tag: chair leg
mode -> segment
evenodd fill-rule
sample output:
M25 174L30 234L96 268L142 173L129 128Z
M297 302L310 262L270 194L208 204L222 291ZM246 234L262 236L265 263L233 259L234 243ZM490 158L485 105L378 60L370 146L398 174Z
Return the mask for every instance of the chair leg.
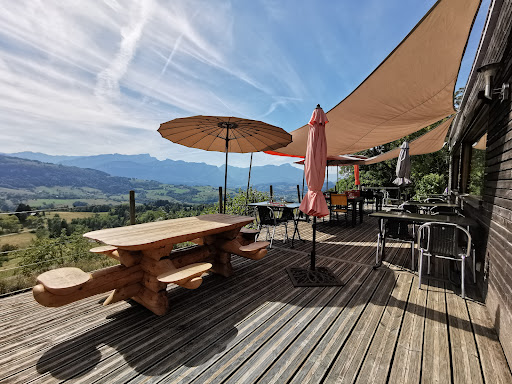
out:
M379 252L381 240L381 234L378 234L377 242L376 255L376 265L380 264L379 263Z
M419 289L421 289L421 281L423 265L423 249L420 249L420 253L418 263L418 267L419 285Z
M274 224L273 229L272 235L270 240L270 244L269 248L272 248L272 244L274 239L276 226Z
M288 233L287 226L287 222L283 223L285 224L285 235L283 240L283 244L284 242L285 244L288 239Z
M465 259L467 258L463 257L462 256L461 263L461 292L462 298L465 298Z
M476 284L476 259L475 250L473 246L472 252L472 256L473 276L473 283Z
M427 274L430 275L431 271L431 256L429 255L427 255Z
M411 242L411 258L412 256L411 263L411 268L413 272L415 268L414 262L415 250L415 249L415 241Z

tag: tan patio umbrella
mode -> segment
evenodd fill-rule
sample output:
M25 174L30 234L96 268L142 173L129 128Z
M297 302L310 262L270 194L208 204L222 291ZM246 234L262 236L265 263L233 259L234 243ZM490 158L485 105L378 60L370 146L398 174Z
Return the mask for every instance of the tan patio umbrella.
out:
M278 149L287 146L292 140L291 135L281 128L259 121L235 117L205 116L200 115L183 118L178 118L162 124L158 130L162 137L180 145L210 151L225 152L226 159L225 164L224 197L224 203L223 212L225 212L227 197L227 176L228 152L241 153L248 153Z

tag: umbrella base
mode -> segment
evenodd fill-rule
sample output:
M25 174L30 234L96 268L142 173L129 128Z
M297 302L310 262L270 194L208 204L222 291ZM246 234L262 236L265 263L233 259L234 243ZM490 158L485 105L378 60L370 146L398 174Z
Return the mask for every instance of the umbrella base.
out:
M314 270L302 268L290 267L292 268L286 268L286 270L294 287L318 287L337 286L341 286L345 285L327 268L323 267L318 267Z

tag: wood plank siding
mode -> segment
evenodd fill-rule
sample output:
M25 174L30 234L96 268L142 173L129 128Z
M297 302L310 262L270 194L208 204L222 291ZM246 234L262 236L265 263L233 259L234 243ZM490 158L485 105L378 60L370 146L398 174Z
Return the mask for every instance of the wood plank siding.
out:
M228 278L216 275L205 276L203 285L195 291L176 287L167 289L171 312L164 316L157 316L135 302L120 302L104 307L100 303L107 295L99 295L57 309L39 306L28 292L0 299L0 383L50 383L66 381L81 383L321 383L511 383L512 377L491 320L479 298L470 275L467 281L468 299L462 299L458 288L445 280L447 263L437 260L431 276L425 279L422 289L418 289L418 276L410 271L410 249L408 244L389 242L384 267L373 270L377 224L374 218L365 218L364 223L354 228L318 223L317 265L329 267L346 285L339 287L294 288L285 270L288 266L308 266L312 234L310 224L300 222L300 233L306 242L297 242L294 249L281 242L283 231L279 230L274 247L264 259L257 261L233 257L234 275Z
M473 143L478 137L487 132L487 141L485 175L483 197L463 197L464 213L478 221L481 229L475 236L477 259L480 263L479 283L483 291L487 308L498 333L509 363L512 363L512 338L509 333L512 328L512 104L510 99L502 102L496 97L491 101L486 103L478 98L478 92L484 89L483 75L473 73L474 79L473 86L466 90L467 102L463 104L459 113L462 116L452 130L453 158L460 156L460 149L467 143ZM480 65L502 62L493 82L492 88L500 88L503 83L512 83L512 0L494 1L494 10L488 15L492 22L482 37L482 41L487 40L487 48L479 53ZM470 165L461 161L459 172L465 174ZM456 182L452 178L451 183L452 187L464 191L468 185L459 185L455 187ZM451 164L456 164L459 160L453 159Z

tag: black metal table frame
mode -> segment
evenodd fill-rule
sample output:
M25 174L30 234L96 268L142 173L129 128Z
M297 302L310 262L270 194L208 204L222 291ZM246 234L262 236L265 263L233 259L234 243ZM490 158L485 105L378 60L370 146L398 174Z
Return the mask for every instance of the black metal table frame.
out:
M373 267L374 270L380 267L385 256L385 239L383 235L384 220L393 220L416 224L423 224L429 222L451 222L468 228L477 223L473 220L465 217L438 215L411 214L407 213L391 214L390 212L376 212L369 215L378 218L379 238L382 238L383 243L381 247L377 243L377 251L381 248L380 258L377 253L379 260Z

